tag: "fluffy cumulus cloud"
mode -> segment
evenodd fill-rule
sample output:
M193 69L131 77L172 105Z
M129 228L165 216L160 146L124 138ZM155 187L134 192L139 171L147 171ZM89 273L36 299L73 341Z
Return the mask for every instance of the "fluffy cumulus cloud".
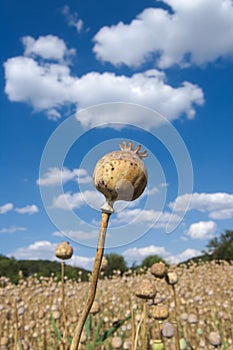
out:
M75 267L79 267L83 268L87 270L92 270L92 268L94 261L94 257L87 257L76 255L74 255L68 262L68 264Z
M33 204L34 205L28 205L24 207L19 208L15 208L15 211L20 214L27 214L31 215L37 213L39 210L37 206Z
M74 49L68 49L64 41L56 36L52 35L48 35L46 36L41 36L37 39L34 39L34 38L30 36L26 36L22 38L22 40L24 47L24 55L27 56L38 56L44 59L49 60L55 60L62 61L67 57L76 53Z
M183 251L184 252L179 253L176 255L171 255L166 259L169 263L173 264L177 264L184 261L188 260L197 256L201 255L201 251L196 249L190 248L188 248Z
M217 227L216 223L213 221L199 221L201 222L194 223L190 225L186 233L186 235L187 235L193 239L199 239L203 240L212 238L214 235L216 231Z
M79 77L72 75L70 68L67 63L59 61L59 55L54 52L54 58L57 54L57 61L38 60L32 53L39 55L38 51L33 46L39 41L30 37L30 39L23 39L34 44L27 43L24 55L10 58L4 63L6 84L5 85L5 91L10 101L27 103L32 106L35 111L44 111L50 119L57 119L61 117L61 111L64 106L72 106L78 110L94 105L109 102L127 102L142 105L157 111L163 115L169 120L174 120L184 115L191 119L194 116L196 107L204 103L204 97L202 89L196 85L185 81L179 86L175 87L168 84L164 73L158 70L154 69L132 74L131 76L119 75L107 72L103 73L91 72ZM138 116L137 123L143 127L151 128L156 126L157 120L146 116ZM93 126L93 115L87 115L79 121L85 126ZM109 113L107 116L103 115L98 117L94 116L95 122L109 122ZM137 116L126 116L125 122L132 123ZM64 55L63 51L59 48L60 56ZM117 122L117 115L114 115L114 122Z
M5 214L10 211L14 210L16 212L20 214L33 214L38 212L39 211L38 207L34 204L25 206L25 207L18 208L14 208L14 204L12 203L7 203L1 206L0 207L0 214Z
M13 206L14 207L12 203L7 203L0 206L0 214L5 214L10 211L13 210Z
M150 255L157 255L161 257L168 262L176 264L196 256L200 255L201 252L199 250L188 248L182 252L176 255L173 255L163 247L161 246L150 245L145 247L139 248L136 247L128 249L122 254L126 260L129 264L129 265L136 261L139 263L141 263L143 259Z
M67 182L72 180L76 181L81 184L82 183L88 183L92 181L92 178L90 177L85 169L75 169L71 170L65 167L61 169L60 169L56 167L51 167L53 168L49 168L37 181L37 184L41 186L55 186L60 184L61 183L65 184Z
M88 240L99 237L98 236L98 230L87 231L77 230L69 230L61 232L59 231L55 231L53 234L53 236L64 237L64 235L67 237L71 238L73 240Z
M32 244L26 247L22 247L18 248L13 252L11 256L13 256L17 259L33 259L31 260L44 259L53 260L55 259L54 252L56 248L57 244L56 243L52 243L49 241L37 241Z
M189 203L189 210L199 210L197 211L208 213L209 217L213 219L223 220L224 219L229 219L233 218L233 194L230 194L222 192L215 193L200 193L186 194L179 197L173 202L168 205L177 212L182 211L187 207L187 203Z
M159 228L163 228L167 226L169 222L171 222L175 223L180 221L180 217L178 215L168 212L156 211L152 209L148 210L146 209L142 210L138 208L133 208L135 209L126 209L117 213L115 221L119 223L143 224L154 225L154 227Z
M103 205L105 201L104 198L99 192L90 190L84 190L86 191L73 193L68 192L61 194L53 199L53 207L65 210L71 210L80 208L82 206L87 205L98 210Z
M25 247L20 247L10 254L10 256L12 256L19 260L21 259L36 260L40 259L47 260L57 260L54 253L56 248L57 244L49 241L37 241ZM81 267L87 269L91 269L94 259L93 257L84 257L77 255L74 254L71 259L67 260L67 264L69 264L73 266Z
M186 66L190 64L200 65L214 61L218 58L232 56L233 52L233 4L231 0L197 0L193 1L179 0L163 0L164 3L171 7L172 11L158 8L147 8L128 24L120 22L116 25L103 27L94 37L95 44L94 51L97 57L104 61L108 61L115 65L124 64L131 66L138 66L148 60L155 60L158 67L163 68L168 68L175 64Z

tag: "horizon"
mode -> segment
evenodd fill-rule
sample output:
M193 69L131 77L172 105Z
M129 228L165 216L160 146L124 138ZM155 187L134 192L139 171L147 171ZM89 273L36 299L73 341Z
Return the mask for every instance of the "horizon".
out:
M1 254L19 259L53 259L55 248L62 240L70 241L74 249L74 255L69 263L91 270L94 259L103 202L103 198L93 186L92 176L95 165L104 154L119 149L118 143L132 140L135 148L139 143L148 154L144 161L148 174L148 183L143 195L133 202L118 201L115 205L115 212L111 217L107 237L105 254L113 252L123 256L129 266L136 261L140 264L146 256L155 254L171 263L178 263L200 255L208 242L233 226L232 158L233 102L232 96L233 58L233 3L229 0L204 0L186 3L182 0L144 1L138 4L133 1L112 3L88 1L84 3L73 3L69 0L33 3L27 0L19 5L11 1L0 4L2 38L1 69L1 179L0 224Z

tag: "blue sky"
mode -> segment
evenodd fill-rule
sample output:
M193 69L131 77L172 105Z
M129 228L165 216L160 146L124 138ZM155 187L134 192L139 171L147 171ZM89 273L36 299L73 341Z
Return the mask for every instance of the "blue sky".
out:
M233 108L232 89L233 67L233 3L229 0L198 0L190 2L184 0L111 2L107 1L67 1L33 2L26 0L20 3L12 0L0 4L1 22L1 158L0 253L20 259L54 258L54 249L61 240L69 240L74 248L74 256L70 263L88 268L92 266L103 199L93 186L91 177L95 164L102 155L118 148L118 142L133 140L150 154L144 161L148 171L148 185L141 199L129 203L117 202L108 233L106 254L114 251L124 256L129 265L136 260L139 264L148 254L158 254L169 261L175 263L199 254L205 247L210 238L217 236L226 229L232 229L233 213L232 175L233 171L232 112ZM172 225L172 232L166 233L169 221Z

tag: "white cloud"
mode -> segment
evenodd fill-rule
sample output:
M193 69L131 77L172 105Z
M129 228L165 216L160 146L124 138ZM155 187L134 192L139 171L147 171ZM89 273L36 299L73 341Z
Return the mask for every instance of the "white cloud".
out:
M95 45L93 50L98 58L103 61L108 61L115 65L124 64L131 66L138 66L147 61L157 59L157 65L161 68L167 68L175 64L183 66L191 64L201 65L210 62L212 62L221 57L233 56L233 5L231 0L197 0L193 1L179 0L164 0L163 2L171 6L173 13L163 9L157 8L147 8L128 24L120 22L116 25L102 27L94 38Z
M80 267L88 270L92 270L92 268L94 261L94 257L86 257L77 255L73 255L71 259L67 261L68 264L75 267Z
M0 214L5 214L10 211L13 210L13 204L11 203L7 203L1 206L0 207Z
M116 213L116 218L114 221L121 223L140 224L154 224L154 227L158 228L162 228L167 226L169 222L178 222L180 221L180 217L178 215L167 212L156 211L151 209L152 210L149 210L136 208L134 209L126 209L123 211L118 212L120 213Z
M98 231L94 230L93 231L89 231L75 230L68 230L63 232L57 231L56 230L53 234L53 236L64 237L64 235L74 240L87 240L95 238L99 237L98 236Z
M163 247L159 246L150 245L150 246L140 248L136 248L136 247L128 249L122 253L122 254L127 261L132 263L135 261L141 262L143 259L150 255L157 255L165 259L171 254Z
M21 260L25 259L36 260L40 259L45 260L58 260L55 256L55 250L57 246L57 243L53 243L49 241L37 241L32 244L26 247L21 247L17 249L9 255L14 257L17 259ZM80 267L87 269L91 269L94 259L93 257L84 257L77 255L73 255L71 259L67 260L66 263L73 266Z
M186 194L179 197L173 202L168 205L173 209L178 212L183 211L189 201L190 201L189 208L188 210L197 210L201 212L207 212L210 218L215 219L229 219L233 218L233 194L217 192L218 193L200 193Z
M4 65L5 67L5 76L6 80L5 91L11 101L29 103L36 111L48 110L58 108L68 103L74 102L70 94L75 80L70 75L70 70L67 66L59 64L39 64L32 58L20 56L9 59Z
M186 235L187 235L194 239L199 239L203 240L212 238L213 237L217 227L216 223L213 221L199 221L201 222L194 223L190 225L186 233Z
M177 264L195 257L201 255L201 251L196 249L188 248L182 252L176 255L170 255L166 260L171 264Z
M128 263L131 264L135 261L137 261L137 263L141 263L143 259L150 255L157 255L159 256L168 262L172 264L176 264L201 254L201 251L194 249L188 248L182 252L176 255L173 255L163 247L161 246L150 245L145 247L140 248L136 248L136 247L128 249L122 253L122 254Z
M56 243L52 243L48 241L37 241L32 244L26 247L22 247L18 248L12 254L11 252L11 256L13 256L17 259L33 259L31 260L44 259L52 260L56 259L54 253L57 245Z
M74 180L81 184L82 183L88 183L92 181L92 178L90 177L85 169L76 169L70 170L64 166L61 170L57 167L53 167L48 169L48 171L43 174L42 177L37 180L37 184L41 186L55 186L61 183L61 181L64 185L67 181Z
M27 56L38 56L44 59L49 60L55 60L62 61L67 57L74 54L76 50L72 49L68 50L64 41L56 36L52 35L49 35L45 36L40 36L37 40L30 36L26 36L22 38L22 41L25 49L24 51L24 55Z
M10 101L27 103L31 105L35 111L45 111L50 119L58 119L61 115L61 108L68 105L75 106L78 111L90 106L110 102L121 102L132 103L142 105L157 111L171 121L185 115L189 118L193 117L195 113L195 107L204 104L203 90L197 86L186 81L177 87L173 87L166 82L165 74L155 69L133 74L132 76L117 75L113 73L105 73L91 72L80 77L72 76L69 67L63 64L37 62L34 58L20 56L8 59L4 64L6 84L5 85L5 91ZM130 114L125 116L125 123L136 124L149 129L157 126L162 123L160 118L159 122L156 117L151 118L151 112L147 115L132 115ZM82 113L77 117L83 126L94 126L99 123L107 123L111 122L109 113L96 115ZM113 122L122 121L122 110L117 109L116 104L116 110L112 111L111 116Z
M87 191L79 192L72 194L69 192L64 193L53 199L53 207L55 208L59 208L65 210L70 210L79 208L82 206L87 205L98 210L99 210L102 205L103 205L105 201L104 197L100 193L96 191L86 190Z
M39 210L37 206L33 204L34 205L28 205L24 207L20 208L15 208L15 211L20 214L28 214L30 215L38 212Z
M84 31L84 24L83 20L82 20L77 12L73 13L72 14L68 5L65 5L62 10L62 12L66 19L69 26L74 27L75 27L78 33L85 31L85 32L89 30L90 29L85 29Z
M12 233L25 231L27 230L26 227L16 226L10 226L12 227L4 228L0 229L0 233Z

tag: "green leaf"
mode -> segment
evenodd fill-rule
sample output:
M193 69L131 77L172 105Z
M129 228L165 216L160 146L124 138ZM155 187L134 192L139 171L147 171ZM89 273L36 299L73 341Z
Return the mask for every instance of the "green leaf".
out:
M22 345L20 340L16 343L18 343L19 349L19 350L23 350Z
M103 319L101 319L98 324L95 331L95 337L96 339L99 335L100 330L103 323Z
M124 324L124 322L130 319L131 317L131 315L126 318L122 320L120 320L112 327L108 330L103 333L100 338L96 340L96 345L100 345L102 343L109 337L120 327Z
M91 339L91 334L93 327L92 316L90 315L89 314L87 318L84 326L87 336L88 339Z
M52 314L51 315L52 326L55 334L58 340L61 341L62 339L62 335L60 331L59 331L57 327L56 322Z

